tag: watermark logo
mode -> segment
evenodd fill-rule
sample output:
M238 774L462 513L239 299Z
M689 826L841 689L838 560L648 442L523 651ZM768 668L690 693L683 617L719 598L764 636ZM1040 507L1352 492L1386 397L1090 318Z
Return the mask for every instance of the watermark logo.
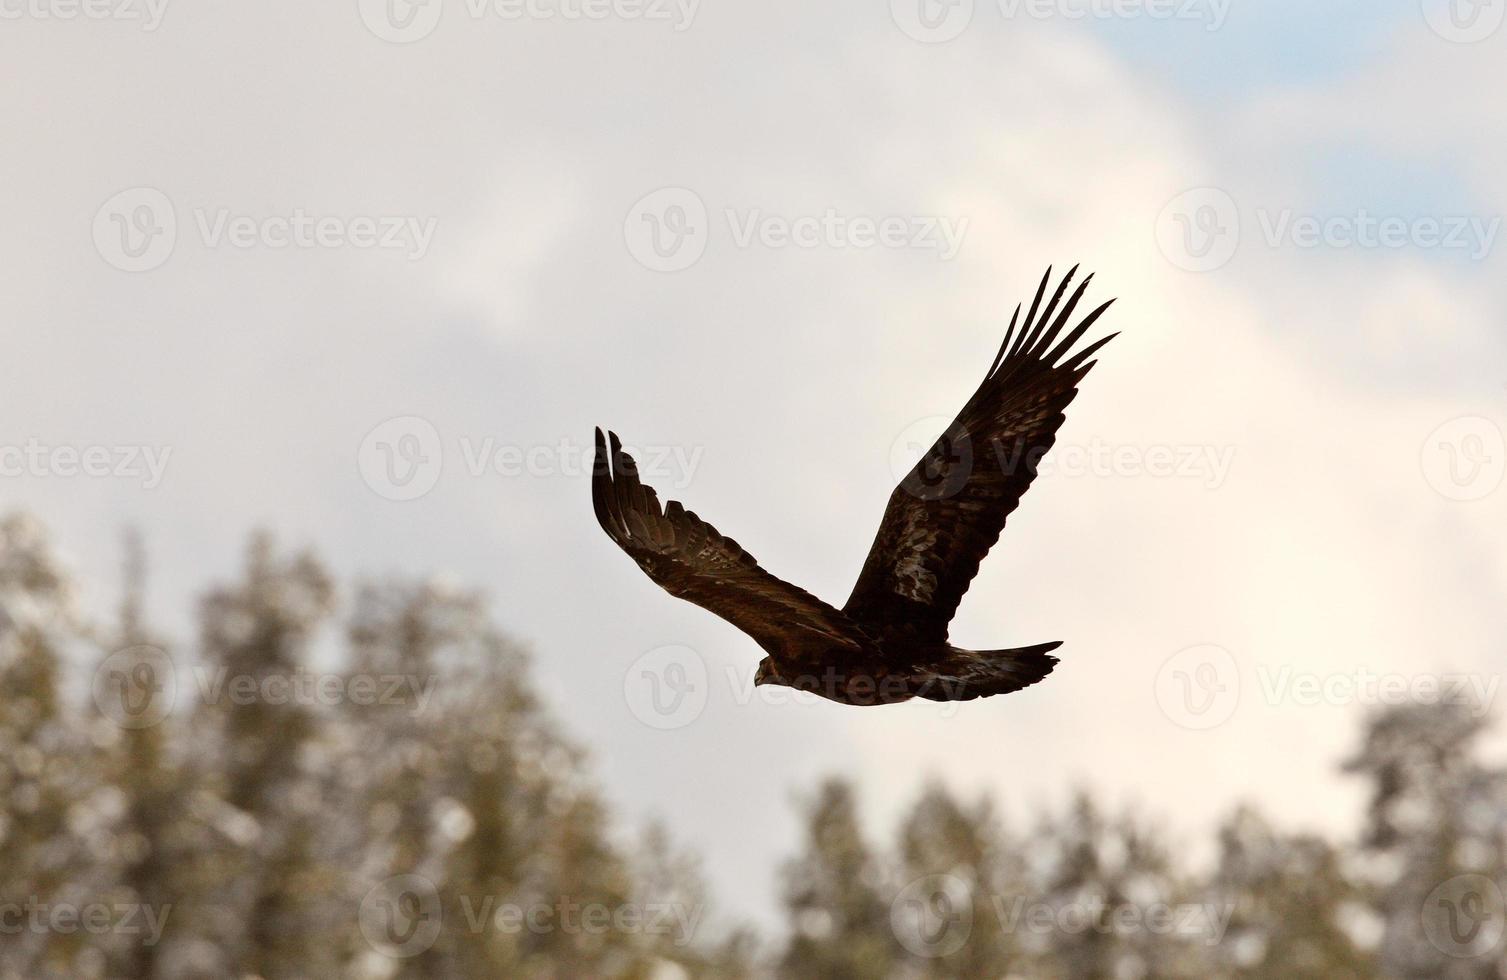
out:
M241 707L257 705L343 706L401 708L416 716L426 710L437 688L438 676L396 672L376 673L338 673L294 669L253 674L234 673L224 666L197 665L191 669L194 692L202 705ZM114 652L96 667L90 689L99 712L126 730L156 726L172 714L179 700L178 672L170 655L155 646L137 645Z
M1244 230L1258 230L1260 239L1252 240L1268 249L1397 251L1404 249L1461 254L1474 263L1483 261L1492 253L1501 227L1502 217L1464 214L1384 214L1361 207L1352 212L1306 213L1292 207L1256 207L1246 216L1233 197L1220 188L1204 187L1183 192L1167 204L1157 216L1154 235L1163 254L1175 267L1194 272L1211 272L1228 264L1242 244Z
M464 0L453 7L473 22L488 18L506 22L529 21L598 22L608 20L655 22L668 23L677 34L693 26L700 0ZM428 38L438 26L444 13L443 0L359 0L361 18L368 31L380 39L394 44L408 44Z
M1327 249L1398 250L1409 248L1433 251L1453 251L1465 253L1471 261L1482 261L1490 255L1501 226L1501 218L1466 215L1415 216L1383 215L1361 208L1353 214L1344 213L1322 216L1301 214L1292 209L1258 208L1256 213L1266 246L1273 249L1289 246L1301 249Z
M634 203L624 221L624 236L629 254L648 269L659 272L679 272L699 262L717 225L725 225L728 240L735 249L865 250L875 248L935 253L942 261L952 261L962 249L970 223L968 218L925 214L903 215L846 214L833 207L807 214L779 214L760 207L723 208L714 222L702 197L685 187L667 187L652 192Z
M953 421L940 415L919 419L903 430L891 445L889 456L890 469L895 481L911 495L924 500L948 499L962 491L974 469L974 448L967 431L953 426Z
M130 445L48 445L33 437L23 444L0 444L0 478L57 478L68 479L80 477L137 480L145 490L153 490L162 483L172 451L172 446Z
M1161 901L1109 903L1097 896L1082 901L1028 901L1026 897L995 895L992 904L1003 931L1013 934L1023 930L1030 934L1075 936L1091 932L1103 935L1122 935L1143 934L1201 939L1206 946L1216 946L1222 941L1236 903L1170 903Z
M420 261L428 254L437 225L437 218L402 215L359 215L352 217L315 213L299 206L282 213L259 215L236 213L231 208L198 206L191 209L191 227L204 248L287 250L339 249L378 250L403 253L408 261ZM172 257L179 240L180 228L176 209L166 194L156 188L136 187L117 193L99 207L92 222L92 236L97 252L112 266L126 272L148 272L161 267Z
M890 921L892 932L903 947L915 956L926 958L936 958L948 956L960 950L968 941L974 922L974 910L971 891L966 882L954 875L938 874L916 879L900 890L891 904Z
M396 44L412 43L428 37L439 26L443 13L443 0L358 0L360 16L367 29L381 40Z
M155 726L171 714L177 699L176 671L172 660L164 650L148 645L137 645L114 652L99 664L93 675L91 691L94 702L100 713L124 729L143 729Z
M261 704L329 707L348 704L358 707L401 707L416 716L426 709L435 691L438 676L406 673L364 673L345 674L299 670L261 674L231 674L227 667L198 667L193 671L202 704L214 706L224 703L237 707Z
M1427 483L1443 497L1456 502L1474 502L1489 496L1500 486L1507 471L1507 442L1500 427L1490 419L1477 416L1467 416L1452 420L1438 427L1425 439L1421 453L1421 469Z
M1208 32L1218 31L1226 22L1233 0L995 0L998 13L1008 23L1024 17L1040 21L1054 19L1074 22L1088 20L1138 20L1200 22ZM923 43L933 44L954 40L969 27L974 17L974 0L891 0L891 15L897 27L910 38Z
M422 875L405 874L387 878L368 892L361 903L359 911L360 929L364 938L378 953L397 959L413 957L430 949L440 934L443 918L440 896L433 882Z
M72 21L81 19L95 21L138 22L145 33L155 32L160 26L165 15L169 0L0 0L0 21L16 21L24 19L43 21Z
M898 28L908 36L923 43L940 43L952 40L961 35L971 22L974 14L974 0L890 0L891 16Z
M492 436L447 438L430 421L416 415L386 420L366 435L357 451L358 470L369 489L386 499L400 501L417 499L432 491L443 474L445 458L459 461L464 476L475 479L497 476L505 479L566 477L576 479L591 476L594 464L594 445L565 437L551 443L520 444ZM640 477L663 488L682 489L689 485L704 456L704 446L642 444L623 448L636 460Z
M1029 445L1025 440L972 440L966 430L944 418L935 415L910 424L891 444L888 463L896 482L910 494L922 500L948 499L963 490L972 475L985 469L1008 476L1117 479L1138 478L1196 480L1211 492L1222 487L1232 470L1236 447L1204 444L1160 444L1145 446L1111 443L1095 438L1085 443L1058 443L1050 448Z
M1232 653L1223 647L1211 644L1201 644L1181 650L1167 659L1158 671L1154 683L1154 696L1164 715L1175 724L1191 730L1207 730L1221 725L1233 715L1239 703L1241 687L1240 670Z
M630 902L613 905L597 902L580 902L569 896L558 896L555 901L524 904L497 901L497 897L489 895L478 898L462 894L459 902L468 930L476 935L490 930L503 935L562 933L568 935L600 936L607 934L667 936L677 948L691 944L704 910L704 905L666 902Z
M1466 44L1480 42L1497 33L1507 16L1507 0L1421 0L1422 13L1430 28L1440 37L1450 42Z
M1286 703L1303 707L1360 704L1369 706L1428 705L1449 705L1465 707L1473 717L1484 717L1489 713L1500 685L1501 676L1469 673L1420 673L1374 672L1367 668L1324 674L1296 671L1290 664L1274 668L1264 664L1257 668L1263 698L1269 706Z
M104 202L95 214L92 227L92 236L97 251L106 262L120 270L133 273L151 271L163 265L172 256L177 240L177 217L173 204L162 191L144 186L123 190Z
M658 730L672 730L685 727L699 718L708 703L709 691L709 676L705 661L694 649L682 645L668 645L655 648L640 656L624 674L624 697L631 713L642 723Z
M82 902L49 902L32 895L25 901L11 901L0 903L0 935L14 936L26 933L41 935L72 935L83 933L94 936L113 935L131 937L144 947L154 947L160 942L173 907L171 903L158 906L135 903L102 901Z
M1492 879L1480 874L1465 874L1452 877L1431 891L1420 911L1422 927L1431 944L1445 955L1457 958L1469 958L1494 954L1500 946L1507 924L1507 903L1500 888Z
M703 255L708 242L709 224L706 206L695 192L683 187L667 187L652 192L639 199L629 211L624 223L624 237L629 253L644 267L656 272L678 272L693 266Z
M935 253L941 261L952 261L962 249L970 223L968 218L937 215L848 215L828 207L819 214L787 215L768 213L761 208L727 209L723 211L733 245L739 249L748 249L756 245L768 249L796 248L808 250L822 248L837 250L880 248Z
M1005 17L1012 20L1023 14L1036 20L1059 19L1070 21L1095 20L1142 20L1200 22L1208 32L1218 31L1226 22L1233 0L998 0L999 8Z
M393 501L411 501L424 496L435 487L443 470L443 449L438 431L428 420L417 416L402 416L390 419L373 428L362 441L358 454L358 464L361 475L367 486L380 496Z
M1235 201L1228 193L1218 188L1205 187L1187 190L1169 202L1159 214L1155 227L1156 240L1163 255L1174 265L1187 271L1206 272L1221 268L1233 258L1240 242L1240 213Z

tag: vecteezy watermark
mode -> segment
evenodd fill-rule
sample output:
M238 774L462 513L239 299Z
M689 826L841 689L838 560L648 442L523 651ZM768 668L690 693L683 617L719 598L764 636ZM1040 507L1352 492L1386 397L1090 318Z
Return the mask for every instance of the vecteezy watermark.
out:
M934 215L893 215L846 214L831 206L813 214L774 214L760 207L727 207L720 212L731 244L738 249L872 249L910 250L936 254L942 262L954 259L963 245L969 225L969 218ZM684 187L666 187L651 192L634 203L624 220L624 241L631 256L646 268L659 272L677 272L694 265L705 252L716 223L712 221L705 202L696 192Z
M1192 730L1207 730L1221 725L1233 715L1240 701L1241 673L1233 654L1225 648L1212 644L1201 644L1180 650L1165 660L1156 674L1153 690L1155 699L1163 714L1176 725Z
M502 21L544 20L601 22L607 20L666 23L677 33L689 29L694 21L701 0L458 0L450 0L449 6L473 21L491 18ZM440 24L445 12L446 0L359 0L360 16L367 29L379 39L396 44L414 43L430 36Z
M636 659L624 673L624 699L631 713L641 722L650 727L661 730L672 730L685 727L699 718L707 705L709 694L709 677L706 662L694 649L683 645L666 645L649 650Z
M1163 208L1155 221L1155 235L1159 248L1171 264L1188 271L1207 272L1228 265L1243 242L1243 228L1257 228L1260 243L1270 249L1397 250L1408 249L1460 253L1471 261L1483 261L1492 253L1501 225L1502 217L1463 214L1381 215L1363 207L1352 212L1320 214L1301 212L1293 208L1256 207L1251 213L1256 221L1246 221L1236 200L1221 188L1201 187L1181 193Z
M1426 898L1419 913L1424 934L1436 949L1448 956L1456 958L1472 958L1498 954L1507 928L1507 901L1497 883L1485 875L1471 873L1451 877L1432 890Z
M138 22L143 32L155 32L161 24L170 0L0 0L0 21L34 20L39 21L71 21L82 20L95 21Z
M1025 474L1062 477L1182 479L1201 481L1208 490L1219 490L1230 474L1236 450L1234 446L1186 444L1156 444L1145 446L1115 444L1096 438L1085 444L1058 442L1050 451L1026 446L1023 441L986 440L981 443L943 417L933 416L913 422L892 442L889 457L891 471L896 481L910 492L926 499L944 499L959 493L979 467L993 468L1006 475ZM930 452L938 443L941 447L937 453Z
M1218 31L1225 23L1233 0L994 0L998 12L1008 22L1023 17L1039 20L1058 19L1069 21L1093 20L1147 20L1201 23L1208 32ZM897 27L912 39L926 43L942 43L959 37L974 20L975 0L890 0L891 15Z
M1466 44L1482 41L1497 33L1507 16L1507 0L1420 0L1423 15L1430 28L1440 37L1450 42Z
M923 43L941 43L952 40L961 35L972 21L975 10L974 0L890 0L891 16L897 27L908 36Z
M936 874L918 878L901 888L890 906L890 921L892 933L904 948L914 955L925 958L937 958L951 955L966 946L974 924L974 904L972 892L967 883L957 876L946 874Z
M420 261L428 254L437 224L437 218L387 214L348 216L318 213L299 207L268 214L241 214L228 207L194 206L190 226L205 249L327 250L344 249L388 251L401 254L409 261ZM98 253L112 266L126 272L145 272L160 268L173 256L181 230L176 207L168 196L154 187L134 187L115 194L97 209L92 226L92 237Z
M1165 257L1175 265L1188 271L1203 272L1221 268L1233 258L1240 241L1240 215L1238 206L1229 194L1218 188L1202 187L1184 192L1168 203L1158 215L1155 226L1157 244Z
M14 936L23 934L74 935L82 932L93 936L114 935L138 938L140 946L151 947L159 943L173 907L171 903L157 905L103 901L81 902L48 902L32 896L24 901L0 902L0 936Z
M942 719L957 715L967 682L951 678L916 679L896 675L878 676L827 667L760 682L757 664L729 665L714 673L695 649L684 645L664 645L645 652L626 669L623 680L624 700L631 714L642 723L657 730L675 730L689 726L703 715L713 690L722 691L728 703L738 708L754 704L773 707L818 705L836 700L849 704L890 704L908 701L932 707Z
M135 645L112 653L95 669L90 690L100 713L125 729L143 729L157 725L172 713L177 699L176 669L171 657L159 648L148 645Z
M443 922L443 909L438 890L431 879L417 874L390 876L371 889L360 904L358 916L361 933L375 951L392 958L406 958L418 955L430 949L439 936Z
M172 451L172 446L130 445L48 445L33 437L22 444L0 444L0 478L86 478L132 480L139 481L143 489L152 490L161 485Z
M400 416L382 422L367 433L359 447L357 455L358 470L367 486L380 496L393 501L406 501L420 498L435 487L443 471L443 446L438 430L426 419L415 416Z
M1300 707L1391 706L1407 704L1463 706L1476 718L1490 712L1501 683L1501 675L1459 672L1418 672L1374 671L1364 666L1344 671L1318 672L1297 670L1291 664L1277 665L1261 664L1256 667L1260 699L1268 706L1291 705ZM1179 726L1194 730L1207 730L1230 720L1242 700L1242 673L1232 653L1220 646L1204 644L1182 650L1166 660L1155 677L1154 696L1164 715Z
M1208 32L1218 31L1226 22L1233 0L997 0L1001 13L1010 20L1023 16L1038 20L1057 19L1076 21L1088 19L1099 20L1145 20L1193 22L1202 24Z
M437 428L426 419L412 415L388 419L368 432L357 451L358 470L368 487L382 497L396 501L414 500L432 491L443 473L446 445ZM494 436L456 438L454 449L468 478L498 477L579 478L591 474L594 463L594 446L566 438L553 443L522 444L504 441ZM704 447L646 445L624 448L637 461L639 476L677 490L689 485L702 459Z
M1355 704L1371 706L1393 706L1406 704L1466 706L1474 717L1483 717L1490 711L1501 682L1501 676L1461 672L1427 673L1374 672L1362 666L1350 671L1325 673L1297 671L1290 665L1275 667L1263 664L1257 668L1263 698L1269 706L1286 703L1301 706L1341 706Z
M259 704L273 705L332 706L347 704L359 707L402 707L415 716L424 711L433 695L438 676L396 672L347 674L296 670L283 672L278 671L255 675L233 674L225 667L212 668L196 667L194 671L197 692L202 703L208 705L227 704L238 707Z
M428 707L439 677L399 672L332 673L297 669L250 674L233 674L227 667L198 665L192 670L193 692L201 704L243 707L255 704L274 705L384 707L401 708L416 716ZM156 646L136 645L112 653L95 669L90 690L99 713L125 729L142 729L157 725L173 714L180 696L177 667L170 655Z
M1030 901L1023 897L995 896L993 902L997 917L1006 932L1022 931L1039 935L1077 935L1089 932L1120 935L1145 934L1199 939L1209 946L1219 945L1235 908L1235 902L1173 903L1162 902L1136 903L1126 902L1111 904L1097 898L1074 902Z
M1452 501L1469 502L1481 500L1493 493L1502 483L1507 470L1507 442L1500 427L1490 419L1477 416L1465 416L1447 422L1437 428L1423 441L1420 463L1425 480L1439 494Z
M562 933L568 935L600 936L609 934L665 936L678 948L691 944L704 910L704 905L675 902L627 902L609 905L601 902L579 902L569 896L558 896L550 901L538 901L521 904L509 901L499 902L495 895L476 896L461 894L459 903L467 929L474 933L493 931L505 935Z
M949 957L965 946L979 915L992 914L1002 933L1044 936L1071 936L1092 932L1100 934L1174 936L1216 945L1222 941L1235 907L1234 902L1171 903L1162 901L1109 903L1098 897L1078 901L1033 899L1023 895L979 894L961 876L934 873L914 880L902 887L890 905L890 923L893 934L905 949L920 958Z
M502 935L542 935L555 934L600 936L608 934L666 936L676 947L685 947L693 941L705 906L678 902L628 902L612 904L579 901L565 894L546 901L517 902L494 895L461 893L450 906L459 908L462 920L450 924L474 935L492 932ZM407 958L421 954L433 946L443 929L445 904L435 883L421 874L404 874L385 879L368 892L359 908L361 934L376 951L393 958Z

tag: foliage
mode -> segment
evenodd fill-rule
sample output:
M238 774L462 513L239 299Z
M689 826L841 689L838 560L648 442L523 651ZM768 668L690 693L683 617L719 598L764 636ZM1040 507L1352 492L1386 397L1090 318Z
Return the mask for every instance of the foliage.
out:
M698 863L658 825L625 835L590 780L587 757L561 730L529 684L528 657L495 624L483 597L431 581L359 583L349 601L313 555L282 553L268 536L253 536L241 575L208 590L199 606L199 644L190 654L158 635L144 617L145 563L140 544L128 540L124 599L115 623L84 623L73 607L74 588L37 524L15 516L0 524L0 977L504 977L1077 978L1441 978L1467 980L1507 975L1507 773L1480 761L1484 716L1472 705L1399 706L1372 715L1346 769L1370 788L1367 818L1352 842L1281 832L1252 805L1239 806L1218 829L1212 866L1189 869L1182 844L1135 810L1109 811L1085 791L1021 829L1007 825L993 799L962 800L937 783L924 788L887 846L864 831L860 786L830 778L803 799L801 850L780 869L786 927L777 943L761 946L749 929L712 925Z

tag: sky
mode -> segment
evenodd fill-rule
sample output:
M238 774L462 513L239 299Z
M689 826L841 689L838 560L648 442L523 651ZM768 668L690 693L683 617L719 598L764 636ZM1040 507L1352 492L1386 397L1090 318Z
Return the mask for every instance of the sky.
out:
M701 855L723 914L775 923L779 861L798 847L796 801L827 773L856 779L877 841L927 780L996 797L1016 824L1083 785L1193 836L1248 799L1289 827L1338 832L1361 807L1360 787L1336 773L1367 710L1388 698L1478 690L1497 711L1507 581L1504 209L1507 1L984 0L860 2L562 0L205 4L156 0L1 0L0 280L7 307L0 421L0 508L36 513L83 582L85 609L112 608L124 526L139 526L150 548L154 618L190 648L196 591L235 574L252 527L318 551L347 578L440 575L490 593L499 623L532 650L539 684L629 826L657 816ZM1064 640L1058 671L1030 691L966 704L857 709L749 689L759 650L725 622L659 592L595 526L585 476L593 425L618 431L662 497L681 499L777 573L838 604L847 596L896 478L961 405L1047 265L1096 272L1089 299L1119 298L1102 328L1120 331L1071 408L1056 451L963 601L952 639L982 649Z

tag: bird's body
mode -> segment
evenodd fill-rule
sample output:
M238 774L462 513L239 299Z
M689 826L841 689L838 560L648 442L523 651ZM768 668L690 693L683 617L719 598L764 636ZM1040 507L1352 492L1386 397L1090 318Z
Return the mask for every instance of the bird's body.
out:
M597 431L592 503L602 528L665 591L710 610L749 634L765 652L754 682L788 686L846 704L866 705L903 702L917 697L939 701L968 700L1018 690L1045 678L1058 661L1049 654L1060 642L992 651L966 651L948 643L947 627L980 564L1035 475L1041 456L1050 449L1079 382L1096 363L1088 359L1110 336L1068 356L1073 346L1111 303L1102 304L1057 343L1089 280L1058 308L1074 273L1070 271L1044 308L1049 269L1018 332L1019 307L991 368L958 417L893 491L872 547L848 602L840 610L765 571L743 548L673 500L662 508L654 491L640 482L634 463L614 435Z
M1058 661L1047 652L1060 646L1060 640L1031 647L990 651L971 651L944 644L926 649L903 643L891 652L877 647L872 656L847 662L835 656L818 663L797 665L785 663L771 655L764 657L755 676L755 682L778 684L851 705L895 704L918 697L934 701L968 700L1020 689L1044 678Z

